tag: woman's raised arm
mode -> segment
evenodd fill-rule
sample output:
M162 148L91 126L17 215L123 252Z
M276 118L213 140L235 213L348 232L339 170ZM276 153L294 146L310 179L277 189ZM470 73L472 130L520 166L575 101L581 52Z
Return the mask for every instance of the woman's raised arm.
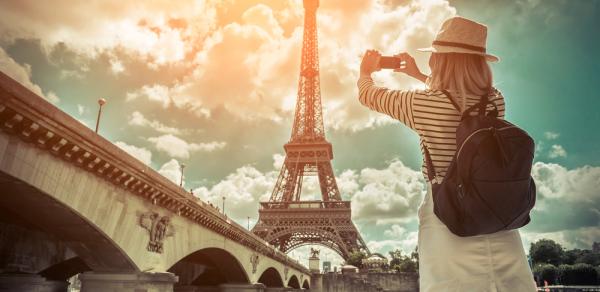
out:
M376 51L369 50L365 54L362 61L360 70L361 74L357 84L359 91L358 97L360 102L367 107L378 112L388 115L400 121L411 128L415 128L412 116L412 101L415 91L409 90L393 90L376 86L371 78L371 74L376 71L380 70L379 65L380 54Z

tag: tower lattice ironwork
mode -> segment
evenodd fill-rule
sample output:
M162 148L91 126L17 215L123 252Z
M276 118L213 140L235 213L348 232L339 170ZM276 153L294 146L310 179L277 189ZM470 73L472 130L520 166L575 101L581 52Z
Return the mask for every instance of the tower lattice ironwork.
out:
M369 252L363 240L351 219L351 207L349 201L342 201L331 164L333 157L332 145L325 139L320 88L316 12L319 5L319 0L304 0L305 17L300 76L294 121L290 141L284 145L286 156L277 181L269 201L260 203L259 219L252 231L284 252L306 244L320 244L333 249L346 260L353 251ZM301 201L302 184L304 176L318 176L322 200Z

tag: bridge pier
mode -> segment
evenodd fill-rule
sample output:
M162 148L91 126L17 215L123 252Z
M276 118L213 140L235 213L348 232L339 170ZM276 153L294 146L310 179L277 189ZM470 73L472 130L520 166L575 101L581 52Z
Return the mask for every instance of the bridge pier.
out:
M129 292L149 291L158 292L173 292L174 283L178 282L178 277L171 273L111 273L87 272L80 275L81 287L81 292L106 292L110 291Z
M26 291L33 292L66 292L69 284L67 281L53 281L47 280L43 277L35 274L0 274L0 292Z
M319 273L314 273L311 275L310 282L310 291L314 291L319 292L323 291L323 274Z

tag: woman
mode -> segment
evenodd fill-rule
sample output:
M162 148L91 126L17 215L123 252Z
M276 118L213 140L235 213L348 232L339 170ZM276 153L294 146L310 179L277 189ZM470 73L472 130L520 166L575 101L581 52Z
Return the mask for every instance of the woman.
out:
M446 19L431 48L420 50L432 52L429 62L431 73L429 77L421 73L412 57L406 53L396 55L406 64L395 71L404 73L427 84L427 90L392 90L375 86L371 78L371 73L379 70L379 52L367 51L362 61L360 78L358 82L360 102L371 109L389 115L419 133L422 152L426 144L433 162L434 178L428 185L428 191L418 211L419 223L419 232L418 236L420 291L536 291L534 280L525 255L518 230L513 230L469 237L460 237L450 232L434 213L430 183L440 183L456 151L455 132L460 120L460 113L442 91L447 90L461 111L478 102L481 96L486 95L499 108L499 117L504 118L504 100L502 94L492 87L492 74L487 61L496 62L498 58L485 52L487 27L483 25L461 17ZM422 169L424 176L428 177L427 168L424 161Z

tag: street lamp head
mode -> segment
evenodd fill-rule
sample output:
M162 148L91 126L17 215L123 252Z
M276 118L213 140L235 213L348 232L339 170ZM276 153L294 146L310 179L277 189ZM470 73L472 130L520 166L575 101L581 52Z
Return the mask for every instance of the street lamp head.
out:
M106 99L102 98L98 99L98 103L101 107L102 106L107 103Z
M181 163L180 166L181 169L185 168L187 166L183 163Z

